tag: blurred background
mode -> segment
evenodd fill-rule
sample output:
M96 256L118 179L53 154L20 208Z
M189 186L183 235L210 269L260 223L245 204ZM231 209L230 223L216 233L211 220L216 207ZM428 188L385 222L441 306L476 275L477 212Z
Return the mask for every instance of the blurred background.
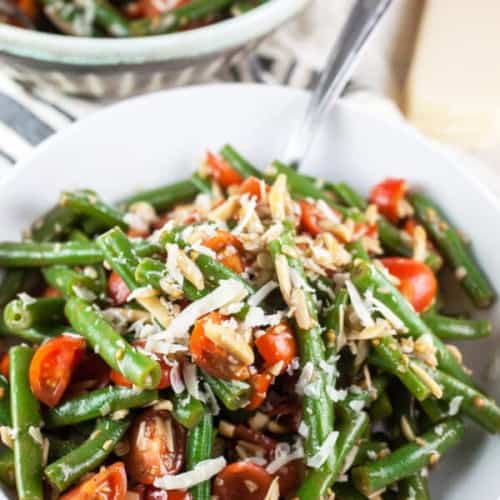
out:
M346 98L355 100L379 114L385 114L388 120L407 120L449 154L458 155L500 197L500 77L498 58L500 50L500 2L493 0L395 0L365 53L346 91ZM228 81L246 81L306 88L313 86L334 40L352 5L351 0L311 0L307 8L262 41L255 51L249 50L224 64L213 74L199 75L193 82ZM113 102L116 98L87 99L64 95L59 90L14 81L15 74L8 63L0 66L0 167L9 169L39 142L70 123Z

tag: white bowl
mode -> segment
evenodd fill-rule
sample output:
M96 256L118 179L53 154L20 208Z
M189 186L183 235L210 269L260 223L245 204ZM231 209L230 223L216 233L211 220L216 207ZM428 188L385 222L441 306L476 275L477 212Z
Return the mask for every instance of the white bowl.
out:
M294 124L304 109L308 95L304 92L276 87L245 85L215 85L180 89L136 98L107 109L69 127L37 148L33 156L18 167L12 177L0 186L0 240L18 239L23 228L54 203L62 189L89 187L98 191L105 199L114 200L140 189L168 183L187 177L196 167L206 148L216 149L228 141L253 162L262 167L279 156ZM411 128L403 124L386 121L342 100L327 118L308 159L305 171L329 179L349 181L364 194L377 181L387 176L404 176L415 189L423 190L436 200L471 239L473 250L495 284L500 284L500 260L497 256L500 245L500 233L495 230L500 219L500 206L490 193L479 185L469 173L436 150ZM444 458L436 471L431 474L432 498L445 500L496 500L500 492L500 475L497 470L500 453L500 443L497 437L487 435L471 424L465 440ZM466 361L475 371L479 382L493 395L500 396L498 383L482 378L498 341L498 334L489 339L475 342L466 350ZM500 325L500 309L498 305L486 313L496 325Z
M193 30L157 36L115 39L107 38L86 38L62 35L24 29L0 23L0 60L6 64L15 77L38 85L54 87L65 93L97 98L121 98L134 94L149 92L168 87L185 85L209 80L228 62L253 50L264 37L299 13L310 0L272 0L241 16Z

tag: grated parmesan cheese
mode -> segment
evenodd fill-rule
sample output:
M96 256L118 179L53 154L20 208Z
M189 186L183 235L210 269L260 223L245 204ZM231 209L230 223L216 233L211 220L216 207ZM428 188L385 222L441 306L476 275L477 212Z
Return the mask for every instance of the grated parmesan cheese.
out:
M205 460L196 464L193 470L175 475L168 475L158 478L154 481L154 486L165 490L182 489L187 489L210 479L221 471L225 467L226 463L225 457L221 457Z
M294 451L291 451L290 445L287 443L280 443L276 446L275 453L275 458L267 465L266 470L269 474L274 474L282 467L292 461L303 458L304 452L302 446L296 446Z
M248 304L251 306L257 306L274 290L279 286L277 282L272 279L265 284L253 295L248 299Z
M365 303L361 297L358 290L348 278L345 283L350 299L352 305L356 314L361 322L362 326L367 327L373 326L374 322L368 309Z
M329 455L331 454L337 440L339 434L338 431L332 431L321 445L316 453L306 461L308 466L314 468L318 468L322 466L327 460Z

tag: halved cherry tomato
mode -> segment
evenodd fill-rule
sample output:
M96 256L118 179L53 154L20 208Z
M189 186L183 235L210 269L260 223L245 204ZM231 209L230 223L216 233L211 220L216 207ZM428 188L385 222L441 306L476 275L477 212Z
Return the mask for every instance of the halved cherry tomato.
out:
M32 391L37 398L39 400L48 406L52 407L58 404L68 386L74 369L85 352L85 339L69 336L61 336L52 339L41 345L36 351L30 363L29 378Z
M268 185L263 181L255 177L251 176L244 180L240 187L240 195L247 194L251 196L255 196L259 200L262 195L262 185L266 192L270 189Z
M167 491L148 486L145 491L144 496L144 500L191 500L192 497L189 491L173 490L169 490Z
M213 493L219 500L263 500L266 496L273 479L273 477L262 467L250 462L235 462L225 467L216 477L214 482Z
M415 219L413 218L408 218L405 222L404 226L404 230L411 236L413 236L415 229L415 228L417 224Z
M304 230L313 236L316 236L323 231L322 230L319 224L320 220L324 219L324 215L318 210L316 206L304 200L300 201L301 214L300 223L303 230Z
M6 377L8 380L9 376L9 356L8 352L7 352L2 355L2 357L0 361L0 373Z
M125 500L127 489L127 476L123 462L117 462L107 467L103 468L97 473L62 496L61 495L60 500Z
M110 275L108 279L107 289L108 293L112 300L114 305L117 306L122 305L127 302L130 292L129 288L123 280L117 273L113 271Z
M186 440L186 430L173 419L168 411L149 410L135 418L129 433L130 450L125 459L128 473L134 480L151 486L156 478L169 474L175 474L180 471L184 464Z
M266 397L268 390L272 380L272 376L267 373L258 373L251 376L249 381L251 386L251 390L250 401L244 409L250 410L254 410L260 407L264 401Z
M231 233L224 231L218 231L215 235L203 241L203 245L212 250L218 254L218 258L222 264L239 274L243 272L245 268L245 266L240 254L244 249L243 245L239 239ZM229 247L233 247L234 251L232 253L228 253Z
M218 230L215 235L211 237L204 240L202 244L215 252L219 252L223 250L229 246L232 246L239 251L243 251L244 249L242 242L234 235L226 231Z
M94 353L89 351L85 351L77 365L73 373L68 391L73 395L81 394L84 391L103 387L109 383L111 371L109 367L99 356Z
M397 222L399 218L399 208L400 202L404 199L407 189L406 181L403 179L389 178L374 186L370 194L370 201L376 205L380 213L392 221Z
M271 327L262 335L257 338L255 342L257 348L260 354L265 361L265 367L268 368L281 361L284 363L280 373L284 372L292 361L297 355L297 348L294 336L291 328L288 322L284 321L276 325Z
M382 263L392 275L399 279L398 289L407 299L418 313L427 309L433 302L436 296L437 288L437 280L432 270L426 264L407 258L391 257L380 259Z
M279 479L279 489L281 498L288 498L295 494L299 488L305 475L305 466L303 460L295 460L283 466L277 471L276 475Z
M160 366L161 370L161 375L159 383L156 389L164 389L169 388L171 384L170 377L171 367L166 363L164 359L160 359L158 362ZM123 375L116 371L112 369L110 376L111 380L117 385L128 387L132 387L134 385L126 379ZM145 340L138 340L131 343L135 347L141 347L141 348L145 346Z
M206 157L206 163L208 167L210 176L214 178L214 180L224 188L226 188L232 185L238 185L242 183L243 179L239 173L229 165L226 161L219 157L208 151Z
M43 297L48 298L57 297L61 297L62 295L62 293L58 290L57 289L50 286L48 286L44 291L42 295Z
M195 363L203 370L213 376L227 380L244 380L249 378L250 374L247 366L239 362L232 357L229 357L225 349L217 345L205 335L205 326L209 321L219 325L227 318L219 313L213 312L201 318L196 321L190 338L189 349Z

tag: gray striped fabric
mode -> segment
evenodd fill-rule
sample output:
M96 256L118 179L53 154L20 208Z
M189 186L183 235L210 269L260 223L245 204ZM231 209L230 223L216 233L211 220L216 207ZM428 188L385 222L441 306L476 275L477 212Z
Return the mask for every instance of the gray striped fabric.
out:
M88 114L110 104L110 102L97 102L66 96L49 89L35 88L9 79L0 65L0 177L3 170L12 168L17 162L28 154L35 146L60 129ZM217 81L237 81L281 84L301 88L311 88L318 75L299 65L292 54L281 48L269 47L265 53L261 50L257 56L251 57L240 63L227 68L217 77Z

